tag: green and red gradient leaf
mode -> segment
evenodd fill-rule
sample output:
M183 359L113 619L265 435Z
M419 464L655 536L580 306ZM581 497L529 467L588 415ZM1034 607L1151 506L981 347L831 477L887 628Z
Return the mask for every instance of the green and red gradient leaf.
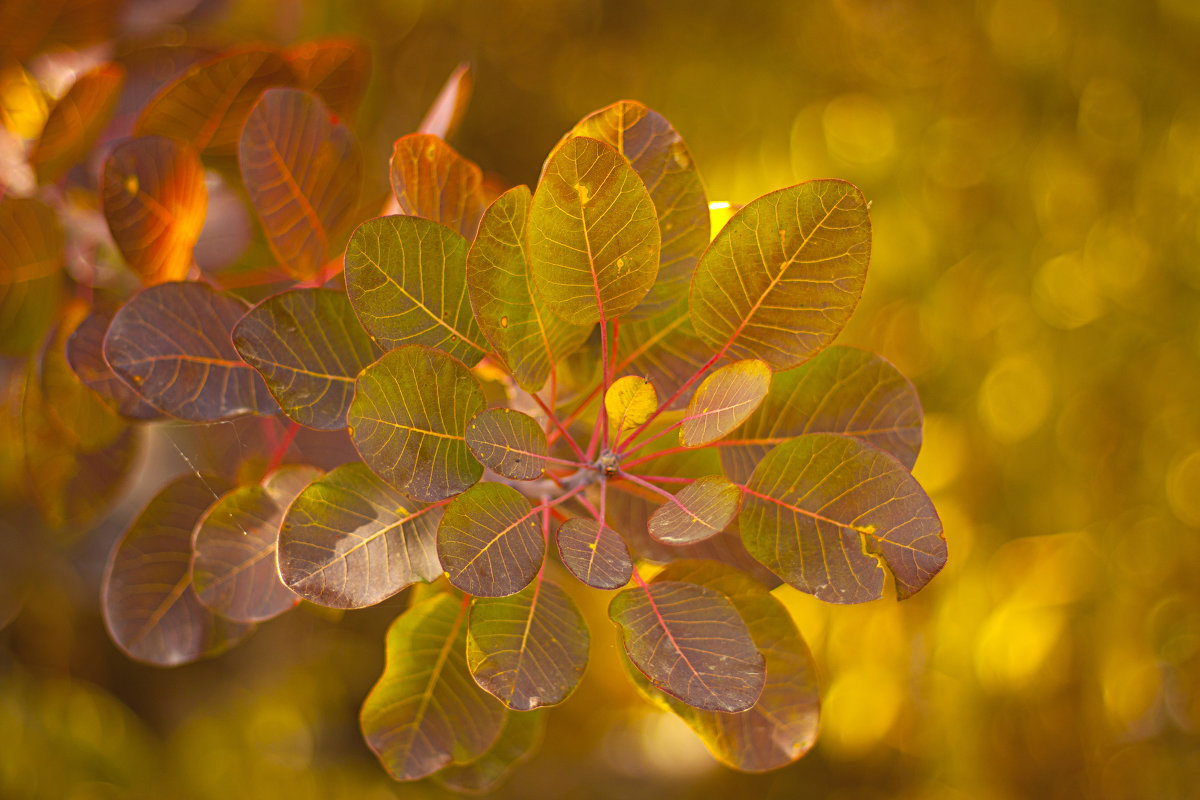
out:
M462 493L447 506L438 529L437 542L438 556L451 584L474 596L499 597L511 595L526 587L536 575L544 559L545 543L538 519L539 507L532 507L529 500L515 489L501 483L481 482Z
M902 600L923 588L946 563L947 551L941 523L934 507L916 480L896 458L858 439L834 434L807 434L776 447L761 460L747 484L739 523L744 545L754 557L794 587L831 603L857 603L877 599L882 595L885 567L895 578L897 594Z
M391 184L398 207L403 214L421 217L438 223L458 233L469 242L474 239L488 200L482 189L482 172L476 164L463 157L437 136L426 133L413 133L396 140L390 166Z
M26 355L41 342L57 308L63 285L64 237L62 228L54 211L37 199L0 196L0 353L7 355Z
M95 306L70 335L65 344L65 356L70 367L78 378L119 414L127 418L145 421L162 417L161 412L148 404L115 374L103 355L104 340L115 310L105 306Z
M490 792L498 788L511 769L531 756L540 745L545 731L547 716L546 712L527 712L507 715L500 735L495 744L480 757L465 764L453 764L441 770L433 776L434 781L446 788L462 793L481 794Z
M207 193L202 165L196 151L187 144L158 136L148 136L127 140L116 146L105 162L101 179L101 202L104 215L113 239L126 261L144 285L183 280L194 262L193 250L203 227L207 209Z
M329 109L341 117L350 117L358 107L365 92L371 71L370 52L360 40L344 37L332 37L299 44L284 51L283 55L295 77L297 86L320 96Z
M279 410L258 373L241 360L232 343L231 330L248 310L248 303L231 294L216 291L199 281L158 284L140 291L115 314L104 340L104 357L119 377L153 407L169 415L186 420L200 422L213 421L249 413L269 415Z
M766 362L759 360L741 360L721 367L706 377L694 394L685 411L679 433L679 443L686 447L698 447L718 440L740 425L759 405L767 394L771 381L771 371Z
M56 181L86 157L111 117L125 80L125 69L118 64L105 63L81 75L51 109L42 130L28 158L34 168L38 183L44 185Z
M508 712L501 703L480 688L469 673L466 657L468 603L450 594L438 594L417 604L399 616L388 630L386 646L387 657L385 670L364 701L359 721L367 743L393 778L404 782L424 778L453 763L466 764L480 757L498 740Z
M573 518L565 521L557 528L556 539L560 556L564 565L581 582L593 588L608 590L620 588L629 582L633 568L628 547L619 533L606 525L602 526L595 519Z
M738 513L742 492L741 488L720 475L709 475L685 485L674 495L673 499L663 504L651 514L647 523L648 532L655 540L668 545L687 545L703 541L716 535L726 528Z
M494 408L482 411L469 421L465 435L465 441L472 454L487 468L507 478L523 481L535 480L543 474L548 448L545 434L537 421L521 412L505 408Z

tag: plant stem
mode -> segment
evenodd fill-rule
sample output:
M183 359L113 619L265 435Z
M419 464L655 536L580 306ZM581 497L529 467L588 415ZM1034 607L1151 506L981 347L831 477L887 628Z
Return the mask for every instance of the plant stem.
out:
M300 425L296 422L292 421L276 446L270 462L264 472L264 478L278 469L282 463L299 429Z
M666 400L660 404L653 414L618 445L618 452L639 436L659 415L665 411L711 367L722 357L728 348L728 344L716 353Z
M579 458L581 462L590 462L591 459L586 455L576 442L565 429L554 413L536 393L529 394L563 436L569 445Z

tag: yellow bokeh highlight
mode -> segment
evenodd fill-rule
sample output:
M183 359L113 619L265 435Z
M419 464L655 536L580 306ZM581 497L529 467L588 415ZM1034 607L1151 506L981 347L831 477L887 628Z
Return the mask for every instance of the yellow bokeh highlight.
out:
M990 432L999 440L1011 442L1025 438L1035 431L1046 418L1051 402L1051 386L1044 370L1031 356L1015 355L999 360L988 373L979 391L978 404L981 420Z
M868 165L879 165L887 161L894 154L896 135L893 116L881 102L867 95L855 93L840 96L832 100L826 105L822 119L828 152L835 159L849 164Z
M997 608L985 621L978 636L975 652L976 673L981 686L994 691L1019 693L1035 687L1048 690L1061 676L1061 669L1051 669L1051 654L1063 635L1066 623L1065 614L1059 609L1031 609L1020 603L1009 603Z
M961 472L966 459L968 444L964 430L958 421L944 414L930 413L924 418L922 447L913 474L928 493L935 493L951 485Z
M1086 265L1080 253L1074 252L1052 258L1044 264L1035 277L1032 294L1034 306L1042 318L1056 327L1069 330L1088 324L1102 315L1105 310L1105 299L1097 283L1095 272Z
M1113 650L1105 660L1101 675L1101 682L1104 707L1111 724L1120 729L1127 728L1134 725L1151 710L1151 706L1159 699L1162 687L1161 672L1149 654L1128 645Z
M1200 450L1195 450L1171 466L1167 476L1166 489L1169 504L1176 517L1181 521L1193 527L1200 527Z
M851 759L858 757L875 746L886 737L899 716L905 692L900 682L904 678L893 670L873 665L864 665L841 670L823 698L820 741L828 754L836 758Z

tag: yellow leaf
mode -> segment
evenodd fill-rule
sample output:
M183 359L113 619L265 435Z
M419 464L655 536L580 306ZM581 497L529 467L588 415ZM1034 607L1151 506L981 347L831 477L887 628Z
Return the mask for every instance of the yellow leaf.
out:
M626 376L619 379L612 384L605 396L605 407L609 416L610 427L621 432L633 429L644 423L655 411L658 403L656 391L651 383L644 378L635 376Z

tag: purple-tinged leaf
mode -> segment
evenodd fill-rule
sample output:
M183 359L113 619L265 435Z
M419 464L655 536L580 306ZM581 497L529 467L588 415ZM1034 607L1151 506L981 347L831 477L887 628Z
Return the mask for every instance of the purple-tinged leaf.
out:
M648 531L653 538L662 543L672 545L685 545L703 541L720 533L733 519L737 514L741 500L741 488L719 475L709 475L684 486L674 495L674 499L663 504L651 514L647 524Z
M520 492L506 485L492 482L481 482L462 493L447 506L439 527L437 538L438 556L451 584L474 596L500 597L514 594L529 585L543 562L545 543L537 517L538 511Z
M507 478L525 481L537 479L542 475L548 450L546 437L539 423L527 415L507 408L495 408L482 411L471 419L467 426L465 440L473 455L486 467Z
M54 182L85 157L109 121L125 80L125 69L118 64L105 63L79 76L63 96L55 103L31 152L29 160L35 170L39 184L43 185Z
M699 386L685 410L679 434L679 444L688 447L698 447L720 439L742 423L758 406L766 395L771 381L771 371L765 362L758 360L742 360L725 365L710 374Z
M618 589L630 581L633 568L627 545L619 533L606 525L601 527L595 519L573 518L565 521L558 528L556 538L560 556L567 569L584 584L599 589Z
M501 733L495 744L480 757L465 764L448 766L433 776L434 781L446 788L462 793L481 794L491 792L499 787L511 769L531 756L540 745L545 731L547 716L546 712L507 713Z
M162 417L161 412L145 402L115 374L103 355L103 342L114 313L109 307L97 306L84 318L67 339L65 346L66 359L76 376L119 414L128 418L146 421Z
M668 398L705 365L711 355L711 348L695 335L685 304L682 309L674 309L650 318L622 321L618 345L618 355L620 367L647 377L657 390L659 397ZM678 407L689 401L693 388L679 397L671 406Z
M317 94L332 111L342 117L349 117L357 108L364 94L371 71L370 52L362 42L356 39L343 37L332 37L298 44L284 51L284 57L295 76L298 87Z
M396 140L390 166L391 185L401 214L421 217L438 223L458 233L470 243L474 238L487 203L482 187L482 173L477 165L464 158L437 136L425 133L413 133Z

